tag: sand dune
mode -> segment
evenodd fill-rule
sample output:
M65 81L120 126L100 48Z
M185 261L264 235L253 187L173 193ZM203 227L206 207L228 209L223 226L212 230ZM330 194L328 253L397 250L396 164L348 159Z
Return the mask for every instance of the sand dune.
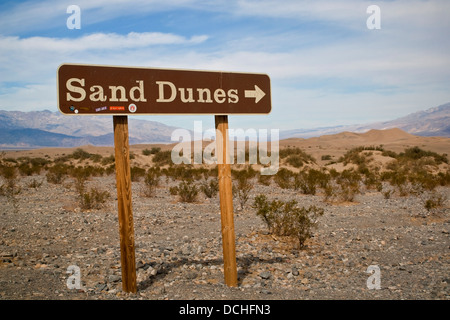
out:
M425 150L433 151L442 154L450 154L450 138L438 137L424 137L412 135L396 128L395 129L379 130L371 130L365 133L342 132L338 134L328 135L306 139L298 138L285 139L280 141L280 148L289 147L299 147L314 157L320 162L326 163L320 159L325 155L331 156L333 160L337 159L341 156L348 150L355 147L364 146L378 146L382 145L384 149L400 152L409 147L417 146ZM64 155L70 154L78 148L44 148L40 149L17 151L5 151L5 157L46 157L50 159ZM154 147L159 147L163 150L170 150L176 144L154 144L150 145L142 144L130 146L130 151L136 155L137 161L144 160L142 154L142 150ZM88 152L107 156L114 153L114 147L99 147L90 145L79 147ZM212 142L203 142L204 146Z

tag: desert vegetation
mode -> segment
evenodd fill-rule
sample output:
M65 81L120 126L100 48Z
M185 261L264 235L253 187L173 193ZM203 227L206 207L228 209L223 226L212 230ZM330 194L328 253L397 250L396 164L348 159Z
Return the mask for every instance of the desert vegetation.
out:
M296 239L299 248L303 248L324 211L320 205L338 205L345 203L358 201L358 195L369 192L381 193L386 202L398 197L417 197L421 201L425 214L439 214L446 206L447 198L442 188L448 187L450 183L450 171L447 155L424 150L418 147L407 148L399 153L387 150L382 146L362 146L349 150L336 160L320 166L312 155L297 147L290 147L279 149L281 167L274 176L263 176L249 164L232 166L233 194L236 209L247 214L255 214L262 219L271 233ZM70 153L50 159L46 157L6 157L4 152L0 159L0 196L17 209L17 199L22 196L22 188L40 188L44 182L69 186L77 193L77 205L83 210L96 210L106 205L110 196L109 192L98 187L91 179L114 174L114 155L92 154L80 148ZM207 199L217 199L218 189L217 166L203 166L175 165L171 163L170 151L156 147L152 147L137 154L131 153L131 177L133 184L140 184L143 197L155 197L159 188L174 196L175 201L193 203ZM270 191L267 195L255 194L254 186L258 184L270 188L276 188L292 192L299 198L305 196L315 197L318 206L299 207L297 200L283 201L271 198ZM34 177L25 185L20 184L21 177ZM145 159L146 166L136 161L136 157ZM332 155L324 155L321 160L332 160ZM378 157L384 159L383 163L377 161Z

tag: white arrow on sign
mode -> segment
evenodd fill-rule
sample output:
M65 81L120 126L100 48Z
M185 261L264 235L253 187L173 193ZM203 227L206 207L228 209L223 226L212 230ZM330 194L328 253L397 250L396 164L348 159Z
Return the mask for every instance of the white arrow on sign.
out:
M255 90L245 90L245 98L255 98L255 103L258 103L266 94L256 85L254 86Z

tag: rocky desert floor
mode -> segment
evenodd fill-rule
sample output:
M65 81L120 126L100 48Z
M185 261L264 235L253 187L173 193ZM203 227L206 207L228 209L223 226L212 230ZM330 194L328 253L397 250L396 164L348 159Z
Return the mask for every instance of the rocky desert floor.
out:
M127 294L122 291L115 175L91 178L87 184L110 192L111 196L106 205L98 210L82 211L77 204L76 193L70 177L62 185L49 184L43 175L20 178L21 193L17 197L16 208L4 197L0 197L0 299L25 300L31 299L104 300L226 299L233 300L260 299L293 300L316 299L417 299L448 300L450 296L450 238L450 209L448 205L435 214L428 214L417 197L392 197L386 200L380 192L370 191L357 195L353 203L326 204L321 195L304 195L292 190L283 190L273 183L269 186L255 184L246 208L239 211L235 205L235 230L239 287L231 289L224 284L219 200L218 196L212 199L200 195L196 203L182 203L169 193L169 188L175 182L164 180L153 198L142 195L143 182L133 182L133 202L138 290L137 294ZM269 199L296 200L302 206L317 205L325 210L313 237L307 241L307 247L303 250L296 249L295 244L268 234L264 224L250 205L257 194L266 194ZM76 266L80 269L81 289L69 289L66 282L71 275L69 266ZM371 265L379 267L380 289L369 289L367 283L371 273L366 272ZM33 178L43 182L39 188L26 187ZM438 190L450 198L450 187Z

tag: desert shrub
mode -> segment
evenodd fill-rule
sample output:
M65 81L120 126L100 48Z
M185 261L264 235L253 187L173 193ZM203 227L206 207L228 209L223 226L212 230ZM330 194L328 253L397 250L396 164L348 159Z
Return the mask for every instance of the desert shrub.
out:
M68 174L71 167L65 164L61 163L58 163L53 166L49 168L48 167L48 171L46 175L47 181L50 183L57 184L61 184L65 178Z
M430 213L435 213L445 206L444 205L447 199L445 194L441 193L436 189L439 184L439 181L436 176L430 173L421 172L421 173L410 177L411 185L410 189L410 193L414 195L420 199L425 209Z
M82 198L85 191L85 184L88 179L90 175L89 171L82 167L77 167L70 170L70 175L74 178L74 182L75 188L80 198Z
M403 169L400 167L396 167L396 170L383 172L381 175L381 180L383 181L387 181L398 191L399 195L403 197L408 195L410 191L408 180L408 168L407 170Z
M359 173L353 170L345 170L337 177L336 181L339 187L338 196L342 201L350 201L350 202L354 200L355 195L359 193L359 182L361 181L361 177Z
M303 163L303 158L299 155L291 155L287 157L286 162L287 163L292 166L296 168L299 168L303 166L304 162Z
M366 161L366 156L363 154L361 154L362 148L363 147L358 147L360 148L354 148L348 151L342 156L339 158L338 162L343 162L344 166L348 164L349 163L353 163L357 165L364 164Z
M330 155L323 155L321 158L321 160L325 161L326 160L331 160L332 158L332 156Z
M431 191L435 189L439 184L439 178L434 175L426 171L417 171L415 172L410 174L408 178L408 179L411 184L413 189L416 189L416 193L418 192L422 192L422 190L426 190Z
M170 187L169 189L169 193L172 195L177 195L178 193L178 186L173 186L175 187Z
M19 173L23 176L29 176L37 174L40 174L41 170L47 165L51 162L47 160L42 158L38 158L20 157L20 158L16 159L20 161L17 166Z
M17 212L18 206L18 199L16 196L21 193L21 188L18 183L18 177L17 168L12 166L0 166L0 174L5 182L0 187L0 195L6 196L8 202L12 204L15 212Z
M154 196L156 192L156 188L159 186L161 173L159 169L151 168L146 172L144 183L145 188L144 193L147 197L152 197Z
M334 186L332 181L331 181L323 188L324 192L324 201L327 202L334 198L336 195Z
M293 148L288 147L286 148L280 149L279 153L279 157L282 159L286 159L286 163L294 167L299 168L303 166L305 164L315 163L316 161L313 157L297 147Z
M263 184L261 185L269 186L271 183L272 179L272 175L265 175L259 174L258 177L258 183Z
M279 150L279 155L281 159L283 159L288 157L291 155L298 155L302 157L306 163L315 162L315 158L308 154L298 147L287 147Z
M233 194L237 199L240 206L240 209L243 210L246 202L248 201L250 195L250 191L253 189L253 185L248 179L242 178L237 180L237 181L238 182L233 185Z
M142 152L142 154L147 156L150 155L155 154L161 151L161 148L159 147L153 147L149 150L150 149L144 149Z
M313 169L307 170L309 171L304 170L294 177L294 183L295 189L299 188L304 194L308 194L315 195L318 187L324 188L328 185L329 176L325 173L321 171Z
M101 161L101 164L105 166L107 165L114 164L115 162L115 156L113 155L111 155L107 157L103 157Z
M101 209L111 195L106 191L101 191L94 187L95 188L91 188L88 192L84 192L81 194L80 201L81 208L86 210L93 209Z
M104 175L106 171L103 167L97 166L86 166L85 168L89 173L90 176L99 177L103 176Z
M232 176L236 179L242 179L240 178L247 179L251 179L255 177L256 177L257 173L251 166L246 166L246 168L241 170L231 170Z
M399 154L398 157L401 158L416 160L426 157L432 157L436 163L436 164L447 163L448 165L448 160L446 156L437 154L436 152L426 151L416 146L414 147L405 149L405 151Z
M14 158L10 157L6 158L3 159L4 162L8 162L16 164L18 163L18 160Z
M398 156L399 155L395 152L390 150L384 150L382 153L382 155L386 157L397 158Z
M155 153L152 160L155 164L156 165L161 166L165 165L170 164L172 163L171 156L171 150L168 150L164 151L160 151Z
M284 168L280 168L276 174L275 174L273 179L278 186L283 189L288 189L293 187L293 183L294 173L288 169Z
M100 163L103 158L100 154L91 154L90 156L90 160L94 162L95 163Z
M418 163L419 160L423 160L422 164L434 165L438 165L444 163L448 164L448 159L446 154L441 155L435 152L429 151L424 150L416 146L411 148L407 148L402 152L398 154L392 151L383 151L382 155L391 157L396 159L404 165L408 163L414 162ZM432 159L426 162L426 158Z
M443 208L446 201L447 201L447 197L444 194L436 192L430 192L427 197L423 199L424 208L429 212L433 213L438 212L439 209Z
M206 197L211 198L215 197L217 194L219 190L219 185L217 179L211 179L210 181L206 180L202 183L200 187L201 191L205 194Z
M236 182L234 183L233 190L233 194L238 200L241 209L244 209L245 204L249 198L250 192L253 188L253 184L251 183L251 179L255 177L257 173L250 165L246 169L240 170L231 170L232 174Z
M146 170L142 168L134 166L130 168L131 177L131 181L136 182L140 181L141 178L145 176L146 172Z
M450 171L449 169L446 173L442 172L440 172L438 173L436 178L440 186L446 186L450 184Z
M41 187L43 183L42 181L38 181L35 179L33 179L26 184L26 185L28 188L32 188L36 189L40 187L40 185Z
M364 177L363 182L367 189L372 189L376 188L378 189L381 183L379 176L379 174L377 174L371 171L367 170L368 171L364 171ZM360 172L361 173L359 169L358 172Z
M106 175L110 175L115 173L115 164L110 164L110 165L106 167L104 172L105 172Z
M170 188L170 193L173 195L178 195L180 199L180 201L185 202L191 203L196 201L198 193L198 189L196 185L192 183L190 183L186 181L182 181L178 186Z
M100 209L106 201L111 195L106 191L101 191L94 187L87 191L86 184L87 181L92 174L92 169L91 165L86 167L78 167L70 169L70 174L74 179L74 185L78 195L79 202L81 209L85 210L94 209Z
M325 213L323 209L311 206L307 209L303 207L301 208L297 207L297 202L294 200L286 202L278 200L268 201L266 195L257 195L252 207L258 211L256 213L266 224L270 232L276 235L283 236L293 237L297 239L300 249L304 248L305 243L312 235L312 230L317 227L317 218Z
M19 173L23 176L31 176L34 172L33 168L32 167L29 163L22 163L17 167L19 171Z
M393 194L395 193L395 190L391 188L387 187L388 188L382 188L381 192L383 195L385 199L390 199Z
M85 160L90 158L91 156L91 154L87 152L80 148L78 148L71 154L71 158L79 160Z
M366 158L374 154L371 152L367 153L363 153L363 151L369 151L367 150L376 151L384 151L384 148L381 146L359 146L361 147L356 147L351 149L344 154L344 155L339 158L338 162L343 162L344 165L348 165L346 164L351 163L358 165L365 165L369 160Z
M206 176L210 176L210 171L205 168L192 168L182 164L178 165L173 165L168 168L163 168L162 173L169 177L174 181L176 180L187 181L196 181L200 180Z

